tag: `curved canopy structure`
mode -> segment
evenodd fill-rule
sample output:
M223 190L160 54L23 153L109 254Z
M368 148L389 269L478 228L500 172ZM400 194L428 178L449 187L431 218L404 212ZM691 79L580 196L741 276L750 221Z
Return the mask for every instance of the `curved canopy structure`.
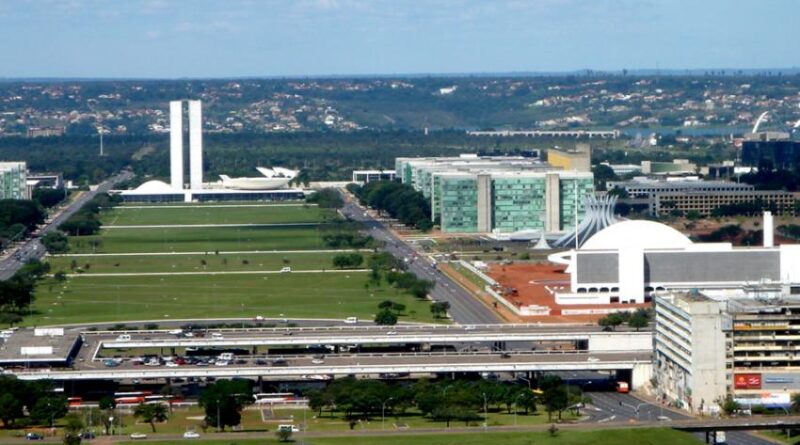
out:
M560 247L568 247L576 245L576 238L577 236L578 246L582 245L588 239L605 228L614 224L617 220L614 215L614 209L618 197L614 195L607 195L601 198L597 198L593 196L587 196L584 201L586 210L584 218L578 226L576 230L564 235L555 242L553 246Z
M586 241L580 250L615 250L626 247L635 247L645 249L674 249L689 246L693 244L689 238L678 231L664 224L645 220L626 220L609 226L597 233Z

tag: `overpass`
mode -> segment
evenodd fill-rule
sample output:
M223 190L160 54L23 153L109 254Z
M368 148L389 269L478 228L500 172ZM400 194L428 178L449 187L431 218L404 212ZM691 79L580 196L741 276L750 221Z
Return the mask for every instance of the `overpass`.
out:
M6 370L4 374L12 374L23 380L39 380L48 379L60 381L87 380L97 380L195 378L213 377L218 378L302 378L310 376L322 376L327 379L334 376L357 375L377 376L393 373L424 374L450 373L517 372L536 372L581 370L604 371L630 371L632 375L632 385L636 387L649 379L651 368L652 352L613 351L597 353L581 352L550 352L482 353L407 353L330 355L322 359L312 356L295 356L285 359L279 364L273 360L272 364L255 365L250 363L240 365L214 366L189 365L173 367L135 365L131 363L123 363L118 367L107 368L90 361L79 363L73 369L54 369Z
M619 138L621 134L619 130L501 130L497 131L468 131L467 134L471 136L502 136L506 137L515 136L538 137L568 137L579 138L584 137L593 138L614 139Z
M201 338L172 334L168 331L107 331L85 332L81 335L89 342L97 342L99 348L164 348L211 347L301 346L324 345L368 345L494 343L523 342L580 342L587 351L608 351L613 350L648 351L652 350L652 333L648 331L621 330L617 331L604 331L598 326L577 325L559 326L530 324L466 325L422 325L362 326L346 325L325 327L224 329L215 330Z

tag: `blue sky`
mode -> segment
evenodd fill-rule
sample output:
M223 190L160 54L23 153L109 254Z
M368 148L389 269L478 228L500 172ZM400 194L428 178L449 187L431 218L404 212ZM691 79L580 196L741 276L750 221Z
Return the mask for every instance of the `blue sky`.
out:
M558 71L585 69L612 70L643 68L767 68L800 66L797 20L800 15L800 0L299 0L0 0L0 39L3 43L0 77L229 77L250 76Z

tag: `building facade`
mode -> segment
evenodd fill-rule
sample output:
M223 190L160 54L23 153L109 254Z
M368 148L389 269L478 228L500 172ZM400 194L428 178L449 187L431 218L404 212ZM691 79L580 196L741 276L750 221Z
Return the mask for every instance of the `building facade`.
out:
M25 162L0 162L0 199L30 199L29 189L27 186L27 166Z
M357 183L367 183L375 181L386 180L394 180L396 175L394 171L390 170L354 170L352 173L352 182Z
M742 163L745 165L758 167L763 165L771 168L796 171L800 166L800 141L796 141L785 139L771 140L767 138L760 140L747 140L742 143Z
M795 194L784 191L728 190L730 191L702 191L680 192L658 192L650 194L648 202L650 214L656 216L665 216L675 212L684 215L694 212L703 217L712 215L715 210L727 206L749 204L755 206L757 211L768 210L778 215L793 214L796 200Z
M577 221L581 220L584 214L584 198L595 193L592 172L563 171L535 159L518 157L485 157L469 156L456 158L397 158L397 175L403 182L412 186L430 200L432 217L439 221L442 232L455 233L511 233L524 230L536 230L548 232L560 232L573 230Z

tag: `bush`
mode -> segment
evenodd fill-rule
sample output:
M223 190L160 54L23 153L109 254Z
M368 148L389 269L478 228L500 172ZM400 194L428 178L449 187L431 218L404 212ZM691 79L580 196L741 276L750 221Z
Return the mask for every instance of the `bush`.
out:
M41 242L47 251L52 254L66 253L69 249L68 240L64 232L58 231L53 231L46 234L41 238Z

